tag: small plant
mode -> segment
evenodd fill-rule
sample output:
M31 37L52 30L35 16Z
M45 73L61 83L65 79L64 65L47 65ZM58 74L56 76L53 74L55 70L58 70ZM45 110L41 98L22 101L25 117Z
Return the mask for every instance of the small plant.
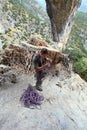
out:
M7 3L6 5L5 3L2 9L3 13L4 12L8 11Z
M2 47L2 49L5 49L7 46L5 43Z

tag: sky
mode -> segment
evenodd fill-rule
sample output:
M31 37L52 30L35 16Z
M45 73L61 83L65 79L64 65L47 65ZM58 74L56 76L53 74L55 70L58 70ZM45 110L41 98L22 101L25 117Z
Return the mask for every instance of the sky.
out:
M87 0L82 0L81 7L80 5L79 11L86 12L87 12Z
M45 0L35 0L44 8L46 8L46 4Z
M78 10L83 12L87 12L87 0L82 0L82 2L80 8ZM37 0L35 1L39 2L39 3L45 10L46 6L45 0Z

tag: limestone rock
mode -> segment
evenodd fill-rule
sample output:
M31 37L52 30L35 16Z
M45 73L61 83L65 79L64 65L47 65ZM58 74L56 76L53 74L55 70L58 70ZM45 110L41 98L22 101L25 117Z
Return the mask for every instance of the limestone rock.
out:
M63 53L59 52L58 50L51 47L49 47L48 43L46 47L43 42L40 41L44 46L37 45L37 42L33 42L32 40L32 44L26 43L21 43L21 45L16 45L18 44L12 45L11 45L7 48L6 49L3 53L2 55L2 59L1 63L6 65L13 66L17 66L24 69L27 73L32 69L33 69L32 66L32 60L35 53L38 52L43 48L47 48L48 50L48 57L52 59L52 65L58 64L58 63L62 61L63 64L63 60L65 64L66 61L63 59L67 59L66 58Z
M1 86L8 82L9 83L16 83L17 81L16 74L11 70L12 68L3 64L1 64L0 67L0 84Z
M72 26L73 17L75 13L77 10L77 9L81 2L81 0L45 0L46 2L47 12L50 19L51 23L52 32L53 40L57 42L61 41L63 45L64 44L68 41L67 40L68 36L71 28Z
M57 76L52 76L51 72L44 80L42 85L42 89L43 89L42 93L45 99L42 103L41 107L38 107L34 109L29 109L23 106L19 100L20 100L21 95L26 88L27 88L29 83L35 84L35 80L34 77L31 72L27 75L25 74L21 74L16 77L21 79L15 84L7 84L7 88L5 90L3 85L2 89L0 92L0 130L7 130L5 129L12 130L29 130L27 129L34 130L79 130L83 130L81 129L87 130L87 83L81 79L78 75L72 72L71 77L68 77L67 73L65 70L61 70L59 75Z
M11 68L10 67L3 64L0 64L0 73L2 73L2 74L10 70Z
M39 46L43 46L52 48L49 44L38 38L34 37L32 37L28 43L32 45Z

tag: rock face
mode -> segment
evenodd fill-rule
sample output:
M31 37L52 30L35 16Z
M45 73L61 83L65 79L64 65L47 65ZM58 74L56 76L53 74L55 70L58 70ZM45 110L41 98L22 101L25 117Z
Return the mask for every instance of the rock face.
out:
M66 73L68 72L61 71L59 75L53 77L50 73L45 79L43 82L42 87L43 90L42 93L45 99L44 100L41 106L35 109L29 109L23 106L19 100L23 91L27 88L29 83L35 84L34 78L32 74L27 75L25 74L19 74L18 78L18 82L16 84L4 85L0 91L0 130L87 130L87 83L82 80L77 74L72 73L70 78Z
M5 66L1 66L0 73L1 71L1 78L4 76L9 78L10 82L5 84L1 84L0 85L0 130L26 130L30 129L31 130L84 130L82 129L87 130L87 83L84 81L76 74L71 71L71 73L61 64L57 64L61 58L62 54L58 52L58 51L54 49L49 47L48 51L50 56L55 64L56 64L55 69L51 67L48 71L49 71L45 78L44 79L42 85L42 89L43 89L42 93L44 97L44 100L41 106L37 106L37 108L33 109L29 109L23 106L20 101L20 98L23 92L28 86L28 84L32 84L34 86L36 81L35 80L34 76L33 71L29 71L29 74L24 73L18 68L22 68L24 65L25 71L27 68L27 72L29 66L31 62L32 56L36 51L40 50L43 46L39 46L35 46L35 42L36 44L40 42L41 45L43 44L43 42L35 40L36 39L31 39L30 44L28 43L21 43L21 45L10 45L3 53L3 57L2 57L4 64L9 63L10 67L12 66L13 71L13 67L15 73L10 73L9 74L8 69L10 69ZM17 65L20 67L15 69L14 66L12 65ZM3 79L1 79L1 83L3 82ZM17 77L17 81L16 83L16 79ZM2 74L5 73L4 75Z
M52 30L53 41L59 42L59 41L63 43L66 43L70 30L72 26L72 19L75 13L81 2L81 0L46 0L47 12L51 22L51 26Z
M6 0L0 0L0 38L1 42L0 43L0 47L1 45L4 46L1 43L8 45L14 43L20 43L22 41L28 41L29 39L32 35L36 35L40 34L41 37L44 37L45 41L47 38L48 42L50 38L50 30L49 21L47 15L47 13L41 9L39 5L36 1L28 0L27 1L23 0L10 0L12 1ZM23 8L20 4L20 2L23 6ZM20 7L20 5L21 6L21 10Z
M54 65L59 63L61 60L62 62L66 67L67 61L67 59L65 55L57 50L49 46L48 44L38 40L33 39L32 38L30 42L29 40L29 43L24 42L22 43L21 44L21 45L16 44L12 45L9 45L9 47L5 49L2 55L2 58L0 62L2 64L12 66L17 66L28 72L29 72L30 69L31 71L32 61L33 57L35 53L40 51L43 48L47 48L48 50L48 54L49 58L53 59L52 60L52 64L54 67ZM36 47L35 45L36 43Z
M3 65L4 64L0 64L0 86L1 86L8 83L16 83L17 81L16 75L15 72L14 73L12 69L11 71L11 67Z

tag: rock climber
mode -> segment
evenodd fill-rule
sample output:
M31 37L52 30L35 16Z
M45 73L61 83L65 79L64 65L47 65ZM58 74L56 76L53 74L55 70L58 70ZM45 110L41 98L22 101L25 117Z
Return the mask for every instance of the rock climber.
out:
M42 91L41 85L42 83L42 77L43 79L46 74L46 68L49 68L51 65L52 61L49 57L48 59L48 50L46 48L42 48L39 53L35 54L33 61L35 72L36 81L36 85L35 86L37 90Z

